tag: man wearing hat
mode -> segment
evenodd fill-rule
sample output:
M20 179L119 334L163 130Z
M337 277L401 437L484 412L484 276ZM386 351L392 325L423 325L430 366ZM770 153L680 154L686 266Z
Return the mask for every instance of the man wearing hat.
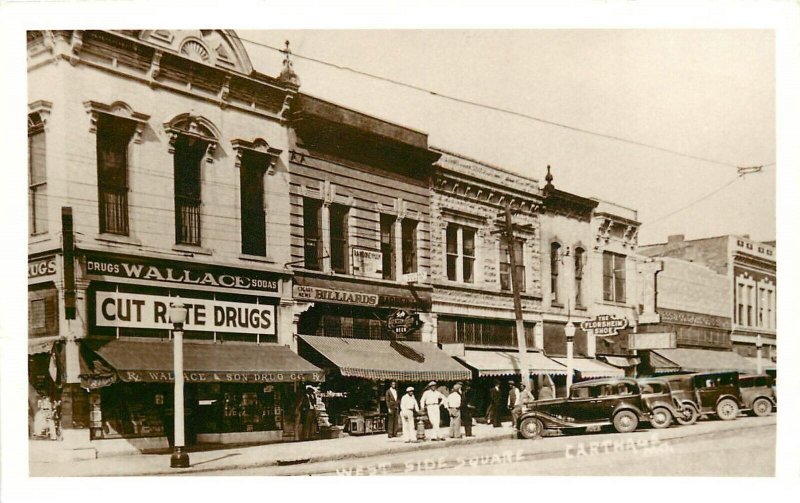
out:
M402 426L403 439L407 443L415 441L414 412L419 412L420 408L414 395L414 388L410 386L406 388L406 393L400 401L400 415Z
M457 382L453 387L452 391L447 397L447 404L450 420L450 438L461 438L461 424L462 388L462 382Z
M420 401L422 406L426 411L432 426L431 441L445 440L445 438L439 434L440 421L440 406L447 398L440 392L436 390L436 381L431 381L428 385L427 389L423 394Z

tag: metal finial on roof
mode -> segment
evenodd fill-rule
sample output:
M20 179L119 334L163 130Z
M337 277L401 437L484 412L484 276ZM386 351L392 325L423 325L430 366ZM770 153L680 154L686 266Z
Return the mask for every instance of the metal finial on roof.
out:
M547 167L547 173L545 179L548 185L552 186L553 176L551 173L551 167L549 164Z
M279 76L279 80L299 86L299 78L293 69L293 65L291 58L292 53L290 48L290 44L289 40L286 40L284 49L280 51L284 54L283 65L281 72Z

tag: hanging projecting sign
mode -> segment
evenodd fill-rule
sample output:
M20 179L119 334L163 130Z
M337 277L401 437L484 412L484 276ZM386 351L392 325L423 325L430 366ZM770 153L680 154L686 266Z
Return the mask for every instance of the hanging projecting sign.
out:
M390 314L387 321L388 328L397 335L403 335L412 331L417 327L417 317L416 315L405 310L397 310Z
M253 304L204 299L181 298L181 302L187 307L187 318L183 328L191 331L226 332L271 335L276 334L275 319L275 306L267 304ZM109 327L159 329L172 329L173 325L169 322L168 309L172 299L168 297L114 292L96 292L95 311L96 325Z
M617 318L612 315L598 315L592 320L588 320L581 323L581 328L586 332L596 336L604 337L617 335L619 330L627 328L629 322L624 318Z

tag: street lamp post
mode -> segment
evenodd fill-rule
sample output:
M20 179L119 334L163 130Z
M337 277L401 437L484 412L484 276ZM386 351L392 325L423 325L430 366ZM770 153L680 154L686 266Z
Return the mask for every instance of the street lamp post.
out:
M569 396L571 386L573 379L573 345L576 328L572 321L570 319L564 327L566 339L567 361L566 395Z
M756 337L756 347L757 353L756 358L757 362L757 374L762 374L762 350L763 344L762 339L760 333Z
M173 326L174 395L174 446L169 465L173 468L188 468L190 464L188 455L184 450L185 443L184 436L184 386L183 363L183 326L188 312L178 296L169 308L169 318Z

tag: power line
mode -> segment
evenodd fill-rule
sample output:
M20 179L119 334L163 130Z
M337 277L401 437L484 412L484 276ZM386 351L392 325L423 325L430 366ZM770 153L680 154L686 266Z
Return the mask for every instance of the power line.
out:
M506 108L495 106L442 93L413 84L382 76L312 57L290 52L292 56L322 65L389 83L448 100L494 111L573 131L663 152L682 157L727 167L743 168L734 164L704 157L698 156L659 146L610 134L595 131L550 120ZM287 50L272 46L268 44L233 35L241 41L282 53L287 55Z
M731 185L739 179L744 177L747 173L741 173L734 178L730 180L723 185L715 189L702 197L697 199L682 207L648 222L643 223L640 225L650 225L665 219L687 209L692 206L714 195Z

